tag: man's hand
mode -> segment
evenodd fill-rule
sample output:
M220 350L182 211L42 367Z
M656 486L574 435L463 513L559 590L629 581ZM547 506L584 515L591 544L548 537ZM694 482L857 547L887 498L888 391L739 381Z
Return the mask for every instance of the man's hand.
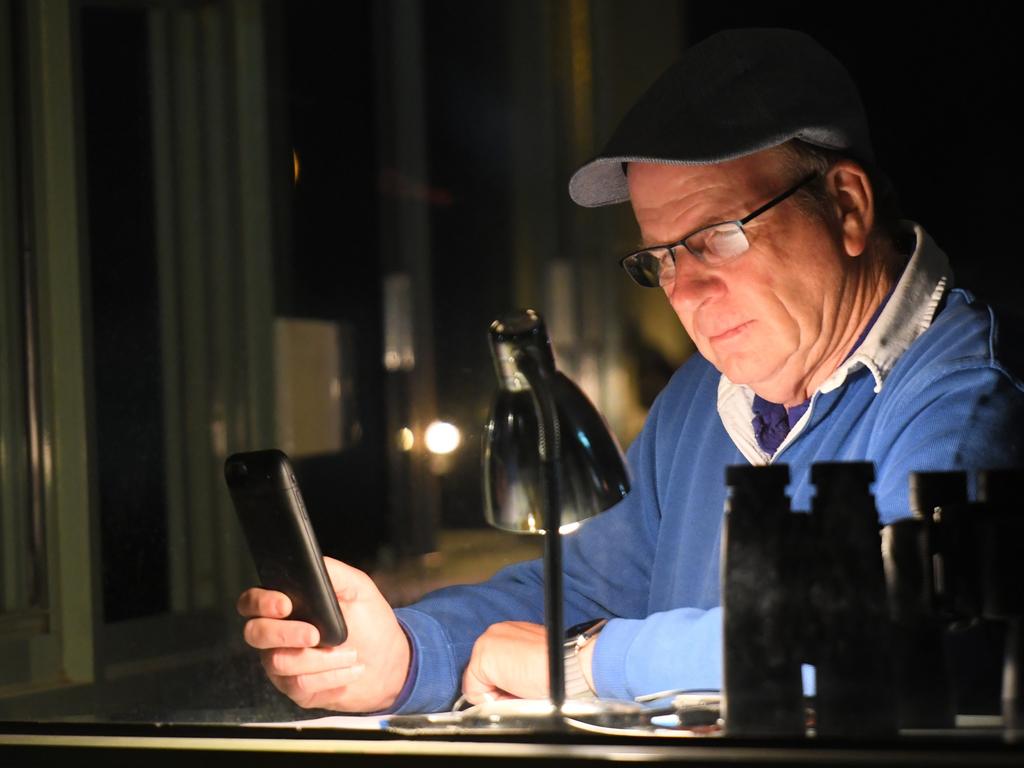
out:
M410 652L408 641L391 608L368 575L339 561L324 557L325 564L348 628L347 640L339 646L319 648L319 632L311 624L286 618L292 611L291 601L283 593L257 588L249 589L240 596L237 605L238 612L247 619L243 637L249 645L259 650L263 666L274 686L303 708L327 708L351 712L371 712L391 707L403 686L409 670Z
M545 629L543 625L524 622L509 621L492 624L477 640L463 678L463 692L469 702L476 704L490 700L512 698L545 699L549 696L548 660Z

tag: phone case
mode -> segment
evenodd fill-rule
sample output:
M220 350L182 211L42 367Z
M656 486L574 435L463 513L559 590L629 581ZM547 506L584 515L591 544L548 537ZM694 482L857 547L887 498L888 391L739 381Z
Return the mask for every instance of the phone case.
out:
M292 600L293 610L289 618L307 621L319 629L321 645L330 646L341 644L347 636L347 629L325 567L320 548L309 520L295 476L287 456L277 449L233 454L225 462L225 478L263 587L285 593Z

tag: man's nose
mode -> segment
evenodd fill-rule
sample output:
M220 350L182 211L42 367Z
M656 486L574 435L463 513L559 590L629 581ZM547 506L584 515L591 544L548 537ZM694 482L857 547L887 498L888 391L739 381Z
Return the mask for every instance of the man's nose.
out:
M719 272L702 264L688 254L684 257L681 253L677 258L674 280L664 288L671 305L678 311L692 310L708 299L725 293L726 286L722 276Z

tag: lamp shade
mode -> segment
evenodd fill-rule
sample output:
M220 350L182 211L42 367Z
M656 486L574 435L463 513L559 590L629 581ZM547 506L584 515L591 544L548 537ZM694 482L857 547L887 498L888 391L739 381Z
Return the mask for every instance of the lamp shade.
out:
M523 533L545 533L546 527L542 461L556 461L560 475L560 529L566 531L618 502L631 488L623 453L597 410L573 382L556 370L550 341L540 315L530 309L493 322L489 335L499 384L484 437L483 464L485 512L488 523L500 529ZM555 435L542 435L537 394L552 399L557 420ZM547 393L533 392L541 386Z

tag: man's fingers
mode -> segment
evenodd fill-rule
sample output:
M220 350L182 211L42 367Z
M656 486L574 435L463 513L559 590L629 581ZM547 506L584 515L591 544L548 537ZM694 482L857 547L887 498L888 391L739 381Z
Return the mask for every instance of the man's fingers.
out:
M483 673L480 664L480 655L475 648L470 662L463 675L462 686L462 693L470 703L477 704L495 700L500 697L500 690L488 680L482 679Z
M474 676L470 675L465 677L463 683L463 694L468 702L475 705L499 700L517 698L491 685L484 684Z
M338 690L358 680L366 670L362 664L316 673L291 676L283 676L271 675L270 678L275 687L301 706L307 708L321 706L339 697L344 693Z
M254 618L247 621L242 634L247 644L256 649L291 648L312 648L319 644L319 631L312 625L302 621L261 618Z
M513 698L495 689L477 690L464 689L463 694L467 702L473 705L490 702L507 698Z
M544 698L548 696L546 638L543 626L525 622L500 622L490 626L475 642L469 663L463 676L463 692L467 699L474 704L494 699L515 698Z
M278 648L262 651L261 661L266 672L271 675L288 676L317 673L357 666L358 656L355 650L338 647L331 648Z
M292 610L292 604L287 595L277 591L255 587L247 590L241 594L236 603L237 613L246 618L255 618L259 617L281 619L288 617ZM338 599L343 602L351 602L357 600L368 584L373 583L365 573L333 558L324 557L325 565Z
M236 604L236 609L241 616L248 618L262 617L271 618L286 618L292 612L292 605L288 596L280 592L258 588L250 588L241 594Z
M292 605L280 602L285 596L278 592L256 588L248 590L237 600L238 613L247 618L243 632L246 643L259 651L266 673L277 689L302 707L321 707L354 712L373 712L389 707L395 700L408 676L410 653L409 643L390 606L367 574L332 558L324 558L325 566L350 628L347 642L333 649L318 647L319 634L313 625L291 617Z

